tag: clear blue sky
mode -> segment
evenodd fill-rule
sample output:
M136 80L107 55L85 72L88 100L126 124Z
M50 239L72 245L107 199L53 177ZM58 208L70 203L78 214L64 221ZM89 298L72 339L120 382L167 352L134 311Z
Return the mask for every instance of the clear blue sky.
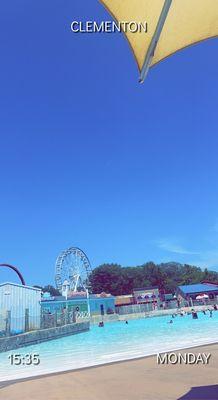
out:
M214 39L189 48L168 59L152 69L143 86L138 84L138 70L128 45L122 34L73 34L70 29L71 20L104 20L110 18L98 1L54 0L40 1L15 0L1 4L0 25L1 72L0 77L0 186L0 260L20 266L28 284L54 283L54 264L59 252L71 245L78 246L86 251L94 267L104 262L116 262L126 266L135 265L151 260L157 262L174 260L218 269L218 135L217 112L218 80L217 76L218 40ZM12 273L1 272L0 280L17 280Z

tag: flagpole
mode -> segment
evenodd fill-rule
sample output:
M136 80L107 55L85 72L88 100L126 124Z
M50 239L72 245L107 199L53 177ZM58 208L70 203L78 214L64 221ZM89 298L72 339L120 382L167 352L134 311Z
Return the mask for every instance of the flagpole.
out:
M139 82L143 83L146 77L150 67L155 51L157 45L162 31L167 17L172 3L172 0L165 0L165 2L160 15L156 29L153 36L146 55L141 72Z

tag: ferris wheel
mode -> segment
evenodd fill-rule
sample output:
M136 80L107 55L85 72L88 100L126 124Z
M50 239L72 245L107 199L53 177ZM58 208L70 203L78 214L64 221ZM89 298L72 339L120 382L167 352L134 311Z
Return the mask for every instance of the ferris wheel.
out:
M56 261L55 272L55 280L57 289L61 291L63 283L69 281L70 289L75 292L80 289L86 290L89 284L89 276L92 271L90 262L88 258L84 252L80 249L76 247L71 247L61 252Z

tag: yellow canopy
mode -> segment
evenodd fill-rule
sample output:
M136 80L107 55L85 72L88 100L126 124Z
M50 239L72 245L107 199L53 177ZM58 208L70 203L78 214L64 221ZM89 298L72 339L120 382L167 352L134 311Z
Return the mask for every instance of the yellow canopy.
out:
M208 38L214 37L218 35L218 0L100 0L112 15L118 23L123 21L127 22L134 21L138 23L143 23L147 20L148 32L139 32L133 33L129 30L125 33L135 56L140 71L142 72L142 81L149 66L155 64L168 56L185 47Z

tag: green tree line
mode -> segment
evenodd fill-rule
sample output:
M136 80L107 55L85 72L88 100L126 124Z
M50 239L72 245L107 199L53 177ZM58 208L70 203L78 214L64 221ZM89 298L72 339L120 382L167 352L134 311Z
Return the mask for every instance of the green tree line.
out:
M153 286L157 286L160 290L164 290L165 293L175 293L177 286L198 283L203 281L218 282L218 272L213 271L203 270L199 267L173 262L157 264L153 262L148 262L142 265L134 267L123 267L117 264L103 264L93 270L90 276L90 284L92 293L100 293L102 292L111 293L112 295L131 294L134 288Z

